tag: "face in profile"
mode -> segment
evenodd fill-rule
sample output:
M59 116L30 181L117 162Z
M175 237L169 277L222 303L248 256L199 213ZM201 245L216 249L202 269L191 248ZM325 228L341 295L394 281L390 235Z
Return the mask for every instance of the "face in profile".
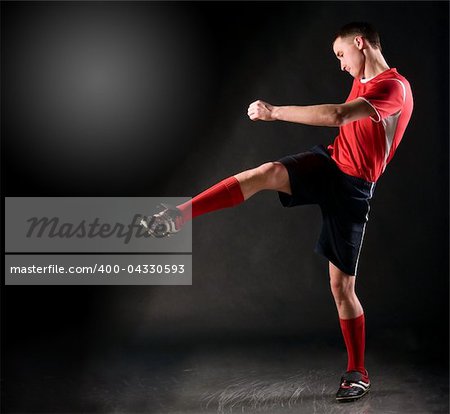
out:
M364 67L365 57L363 51L364 39L360 36L348 36L344 38L338 36L333 45L333 51L340 62L341 70L349 73L353 78L362 78L364 74Z

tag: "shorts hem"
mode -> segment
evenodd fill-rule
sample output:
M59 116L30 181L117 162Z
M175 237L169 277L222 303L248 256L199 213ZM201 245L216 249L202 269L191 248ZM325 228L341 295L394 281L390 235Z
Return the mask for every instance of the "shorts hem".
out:
M345 266L341 263L334 257L331 255L326 253L321 249L319 245L317 245L314 250L315 253L325 258L334 265L340 270L348 276L351 277L355 277L357 273L357 269L352 269Z
M283 192L278 192L278 194L279 200L283 207L292 207L294 206L293 201L293 197L287 193Z

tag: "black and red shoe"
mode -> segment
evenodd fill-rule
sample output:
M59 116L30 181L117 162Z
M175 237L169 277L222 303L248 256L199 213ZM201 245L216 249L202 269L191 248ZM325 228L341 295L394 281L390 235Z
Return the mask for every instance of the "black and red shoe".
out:
M365 375L358 371L348 371L344 373L341 379L341 383L336 395L336 400L339 402L348 402L357 400L367 394L370 388L370 382L367 370Z
M149 217L145 217L140 220L140 224L150 236L158 238L167 237L179 231L183 225L182 214L177 208L164 204L160 204L163 210Z

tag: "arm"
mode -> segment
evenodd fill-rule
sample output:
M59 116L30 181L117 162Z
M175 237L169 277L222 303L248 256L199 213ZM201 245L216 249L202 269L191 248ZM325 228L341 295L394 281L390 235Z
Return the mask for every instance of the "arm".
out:
M259 100L254 102L249 106L248 115L251 120L262 120L269 121L278 120L316 126L321 126L338 127L365 117L373 116L377 116L376 112L372 106L362 99L357 99L343 104L328 104L308 106L274 106Z

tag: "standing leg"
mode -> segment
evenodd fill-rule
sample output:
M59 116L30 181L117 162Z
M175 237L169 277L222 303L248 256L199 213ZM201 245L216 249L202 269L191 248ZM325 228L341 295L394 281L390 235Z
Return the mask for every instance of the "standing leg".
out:
M355 285L356 277L347 274L338 269L335 265L329 262L330 283L331 289L337 308L341 328L348 355L347 371L342 380L340 388L336 397L338 400L345 401L359 398L365 394L370 388L370 383L367 370L365 368L365 318L363 309L359 300L355 292Z

